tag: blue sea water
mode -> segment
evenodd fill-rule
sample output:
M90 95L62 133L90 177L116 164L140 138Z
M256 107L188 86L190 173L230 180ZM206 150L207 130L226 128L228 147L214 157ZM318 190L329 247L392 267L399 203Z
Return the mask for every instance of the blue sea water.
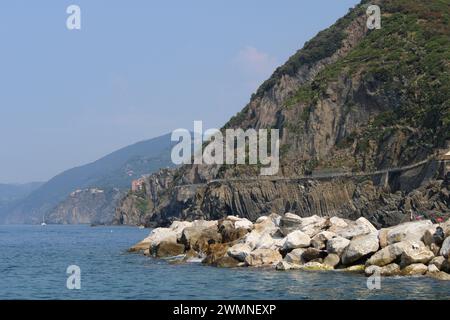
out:
M365 276L340 272L306 272L298 271L278 272L273 270L248 268L222 269L202 265L198 263L179 265L171 265L164 261L125 252L129 247L146 236L150 230L126 227L54 226L0 226L0 299L327 299L450 299L450 283L423 277L419 278L382 278L381 290L368 290ZM69 290L66 286L67 275L66 270L69 265L78 265L81 269L81 290Z

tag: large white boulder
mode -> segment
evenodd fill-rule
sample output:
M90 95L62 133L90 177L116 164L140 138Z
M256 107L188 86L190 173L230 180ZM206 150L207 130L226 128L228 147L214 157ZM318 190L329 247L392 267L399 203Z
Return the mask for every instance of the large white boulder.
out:
M407 276L423 275L428 271L428 267L426 265L419 263L417 264L412 264L407 266L403 269L401 271L402 275Z
M237 216L231 215L228 216L224 219L227 220L234 222L241 220L242 219Z
M281 233L285 236L286 236L290 233L296 230L300 230L300 229L302 218L296 215L290 213L286 213L285 215L280 218L279 226L280 228Z
M259 222L254 224L252 232L257 232L261 234L266 233L268 233L272 235L276 234L279 230L278 225L272 220L276 220L277 219L272 219L269 217Z
M428 264L434 257L433 252L426 247L422 242L413 242L412 245L406 246L404 251L401 257L401 265L406 266L412 264L419 263Z
M301 226L304 227L310 225L319 224L325 222L326 220L325 218L315 215L313 215L313 216L301 218Z
M191 227L203 228L207 228L216 227L218 226L218 221L216 220L195 220L194 222L193 220Z
M417 241L421 241L424 235L426 230L432 227L432 222L428 220L424 220L422 221L417 221L404 223L387 229L386 234L386 239L387 245L407 240Z
M270 218L267 216L262 216L258 218L257 219L255 222L255 224L258 224L263 222L267 220L268 219Z
M403 253L405 249L410 244L407 240L402 242L396 243L388 246L380 250L370 257L371 258L367 261L367 265L376 265L381 267L389 264L398 259Z
M339 236L349 239L363 235L372 234L378 234L378 230L366 219L364 217L360 217L360 218L353 222L354 221L349 221L347 227L339 229L333 230L332 231L336 233Z
M350 243L350 239L349 241L348 239L338 236L327 241L326 250L329 253L333 253L338 255L341 256L344 251Z
M151 232L149 236L142 241L147 242L152 246L156 246L158 245L163 241L173 243L177 243L177 233L173 230L169 228L156 228L151 231Z
M243 240L252 250L255 249L258 242L262 235L262 233L257 231L258 230L253 230L253 231L249 233L245 236Z
M284 218L292 219L300 222L302 221L302 218L299 216L295 214L288 212L286 214L285 212Z
M369 233L378 233L378 231L374 225L369 221L365 218L363 217L361 217L356 220L357 225L366 226L369 231Z
M327 231L333 232L333 233L337 234L343 231L347 228L352 224L354 224L354 221L347 220L340 218L336 217L332 217L328 219L327 224Z
M382 267L375 265L371 265L366 267L364 271L367 276L370 276L376 273L381 276L396 276L400 274L401 272L399 265L395 264L396 263L392 263Z
M349 245L345 250L342 256L342 262L344 265L348 265L358 260L371 253L375 252L379 249L379 245L378 236L372 233L372 234L361 235L356 237L352 239Z
M280 223L281 216L280 215L275 213L272 213L267 216L262 216L257 218L259 219L256 219L255 224L259 224L265 222L269 221L268 220L272 221L273 224L278 227Z
M303 218L302 219L300 227L300 230L308 235L308 236L313 237L324 229L326 226L327 219L314 215L314 216Z
M311 237L318 233L324 229L327 219L320 217L316 215L309 217L302 218L293 214L287 213L281 218L280 223L280 228L282 233L286 236L290 233L294 231L299 230L307 234Z
M169 228L175 232L177 236L177 239L180 239L183 231L185 228L190 227L192 226L192 222L184 221L174 221Z
M266 249L278 247L282 246L281 239L278 239L280 233L278 225L280 216L276 214L272 213L271 215L264 217L260 217L255 224L252 224L252 231L247 234L244 238L244 242L248 244L252 249Z
M236 229L241 228L245 229L250 230L253 228L253 223L249 220L245 218L241 219L240 219L234 222L234 225Z
M248 244L242 243L238 243L228 249L227 253L230 256L241 262L245 261L245 258L250 254L252 250Z
M348 224L344 219L337 217L331 217L329 220L329 231L337 230L340 228L344 228L348 226Z
M273 237L268 233L263 233L257 240L255 247L257 249L268 249L272 248L275 244L275 241Z
M254 230L245 236L243 241L252 249L273 249L278 247L282 247L283 243L283 239L276 238L272 237L270 231L260 231Z
M282 261L282 257L280 253L276 250L268 249L257 249L253 251L245 258L245 263L250 266L264 266L277 264L278 262Z
M297 230L287 235L284 242L283 249L287 250L301 248L309 247L311 242L311 238L306 234L301 231Z

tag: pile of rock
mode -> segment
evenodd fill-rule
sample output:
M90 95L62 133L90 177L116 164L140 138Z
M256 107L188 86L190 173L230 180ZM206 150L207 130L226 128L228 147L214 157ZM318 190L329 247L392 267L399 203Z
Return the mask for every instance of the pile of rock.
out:
M221 267L258 266L271 266L279 270L299 269L306 270L334 270L361 271L368 275L379 274L383 276L412 275L428 275L439 279L450 280L450 220L440 224L433 224L430 220L409 222L392 227L378 230L366 219L361 217L356 222L335 217L323 217L315 216L303 218L291 213L287 213L281 216L277 214L261 217L254 223L244 218L229 216L218 221L197 220L193 222L175 222L168 228L155 228L148 237L129 250L134 251L142 251L146 254L159 258L176 257L175 261L187 261L201 258L204 263Z

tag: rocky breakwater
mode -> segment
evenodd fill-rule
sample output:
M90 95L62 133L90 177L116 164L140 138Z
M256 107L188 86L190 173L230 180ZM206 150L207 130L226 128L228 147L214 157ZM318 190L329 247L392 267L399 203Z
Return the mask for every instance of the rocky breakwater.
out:
M158 258L166 258L173 262L201 261L206 264L219 267L269 267L279 270L302 270L317 271L328 270L361 272L369 276L376 274L383 276L411 276L424 275L443 280L450 280L450 220L440 224L434 224L428 220L409 222L378 230L366 219L362 217L354 221L333 217L324 217L314 216L303 218L291 213L280 215L272 213L268 216L259 217L254 224L247 219L234 216L229 216L221 220L175 221L170 227L153 229L148 237L131 248L130 252L139 252Z

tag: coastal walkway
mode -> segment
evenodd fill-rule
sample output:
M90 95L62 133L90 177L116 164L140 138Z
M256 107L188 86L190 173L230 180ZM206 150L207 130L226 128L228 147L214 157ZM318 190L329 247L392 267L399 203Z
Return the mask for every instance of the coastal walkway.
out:
M387 186L389 182L389 176L393 174L411 170L424 165L432 161L443 162L434 156L434 155L426 159L416 163L404 166L387 168L369 172L331 172L323 173L317 172L310 175L304 175L291 177L269 176L240 177L236 178L220 179L213 179L203 183L178 185L176 188L185 187L197 187L208 186L214 184L233 182L258 182L262 181L275 182L282 181L291 182L309 180L325 180L337 178L367 177L376 176L382 176L384 186Z

